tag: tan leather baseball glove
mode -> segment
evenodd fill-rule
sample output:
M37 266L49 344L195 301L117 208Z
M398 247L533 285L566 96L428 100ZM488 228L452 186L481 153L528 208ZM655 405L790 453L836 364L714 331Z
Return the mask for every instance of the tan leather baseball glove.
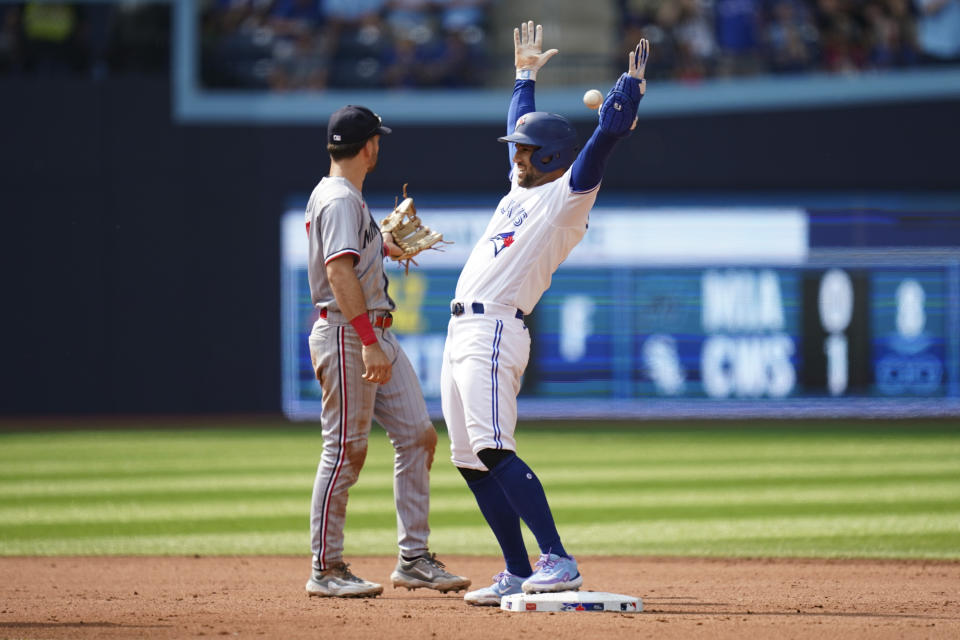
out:
M410 263L417 264L413 258L423 251L429 249L439 249L438 244L451 244L443 240L443 235L423 224L417 214L413 199L407 196L407 184L403 185L403 200L397 204L392 212L381 221L381 232L391 234L393 241L404 253L390 257L404 264L408 272Z

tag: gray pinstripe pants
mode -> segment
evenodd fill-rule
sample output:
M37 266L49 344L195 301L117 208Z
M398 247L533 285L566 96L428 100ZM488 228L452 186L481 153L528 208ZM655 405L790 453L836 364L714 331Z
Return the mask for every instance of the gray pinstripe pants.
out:
M394 494L397 519L399 550L405 555L415 555L428 549L429 523L429 470L432 463L436 444L436 433L429 419L420 385L410 362L389 330L375 329L380 345L393 364L391 380L386 384L380 385L363 380L362 345L355 331L350 325L317 320L309 337L309 346L314 368L322 390L322 430L324 446L314 485L311 512L311 549L323 570L342 561L344 526L349 488L354 485L365 460L372 418L376 420L386 431L395 450L394 465Z

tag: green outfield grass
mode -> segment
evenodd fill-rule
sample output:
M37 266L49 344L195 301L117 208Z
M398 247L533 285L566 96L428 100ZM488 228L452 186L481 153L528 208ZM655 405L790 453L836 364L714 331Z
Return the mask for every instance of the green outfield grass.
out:
M519 439L521 452L545 485L566 548L575 554L960 558L960 422L794 423L790 422L735 428L728 423L689 425L678 423L521 425ZM321 445L317 427L275 423L252 427L120 429L26 431L0 431L0 555L221 554L308 554L308 504ZM396 535L392 496L392 450L382 431L375 427L365 468L351 494L346 541L347 555L393 555ZM498 549L465 485L448 461L448 441L442 431L432 478L432 549L442 554L496 554ZM530 552L537 547L528 534Z

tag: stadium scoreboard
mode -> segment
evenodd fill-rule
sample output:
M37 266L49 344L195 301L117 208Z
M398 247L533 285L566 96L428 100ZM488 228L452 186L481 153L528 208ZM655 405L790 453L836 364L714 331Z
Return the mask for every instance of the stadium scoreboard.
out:
M960 414L960 263L955 260L849 260L840 252L830 260L790 259L790 264L712 257L712 262L684 265L682 260L664 260L657 264L625 264L626 260L573 257L555 273L552 284L526 321L534 342L519 405L523 417L863 416L952 415ZM428 255L409 274L390 268L390 292L397 305L393 327L418 373L433 416L439 417L439 377L450 304L463 254L432 264ZM283 299L285 412L293 419L319 416L319 388L312 373L306 338L314 319L302 252L285 250Z

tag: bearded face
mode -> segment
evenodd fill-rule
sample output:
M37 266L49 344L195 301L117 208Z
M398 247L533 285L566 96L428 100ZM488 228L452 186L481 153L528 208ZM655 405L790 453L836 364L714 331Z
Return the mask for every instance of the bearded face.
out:
M565 169L556 170L548 173L544 173L534 166L531 156L539 147L531 145L517 144L515 153L513 159L516 169L518 186L525 188L532 188L550 182L554 180L564 173Z

